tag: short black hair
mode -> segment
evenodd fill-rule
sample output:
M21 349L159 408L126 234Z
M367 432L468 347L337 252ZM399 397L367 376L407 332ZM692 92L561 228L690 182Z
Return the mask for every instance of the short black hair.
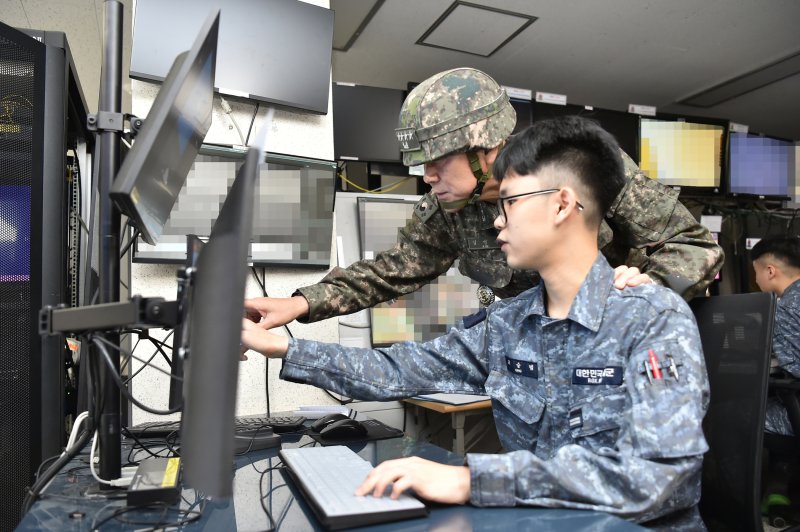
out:
M796 269L800 269L800 237L796 236L774 236L761 239L751 250L751 259L754 261L765 255L772 255L777 259Z
M535 173L544 167L551 164L568 168L577 176L584 188L588 190L597 209L595 216L597 224L608 211L624 185L626 180L619 146L615 138L601 127L596 121L578 116L565 116L535 123L519 133L511 137L498 156L493 166L493 175L500 182L509 171L521 176Z

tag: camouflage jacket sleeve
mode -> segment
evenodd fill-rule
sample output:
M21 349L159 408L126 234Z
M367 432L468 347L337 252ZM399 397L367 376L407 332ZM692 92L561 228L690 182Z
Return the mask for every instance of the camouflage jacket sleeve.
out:
M724 255L720 246L713 241L710 234L678 200L678 193L637 171L629 172L629 182L618 196L605 220L614 232L615 244L624 243L634 251L629 257L611 261L638 267L658 283L671 288L688 300L697 295L702 295L722 266ZM604 248L603 253L609 256L608 250Z
M778 361L780 367L791 374L796 378L800 378L800 309L796 305L800 302L800 298L795 298L790 302L782 298L777 307L775 319L773 339L773 352Z
M313 322L358 311L411 292L430 282L449 269L457 257L458 252L447 235L441 210L436 210L428 215L422 207L424 202L429 199L426 195L415 208L415 213L403 229L399 230L397 243L393 248L379 253L371 260L362 260L344 268L336 267L318 283L298 290L309 302L309 314L303 321Z

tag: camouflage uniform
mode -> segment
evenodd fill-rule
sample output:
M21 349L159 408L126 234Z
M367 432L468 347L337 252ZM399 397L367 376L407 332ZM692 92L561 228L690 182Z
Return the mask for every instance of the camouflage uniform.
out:
M480 166L475 150L494 148L503 144L514 128L516 116L504 90L489 75L471 68L459 68L434 75L414 88L403 104L396 133L406 165L418 165L455 153L466 152L478 184L471 198L441 205L436 197L429 194L420 200L411 219L399 233L397 246L370 259L358 262L345 269L336 268L319 283L298 290L309 302L309 314L304 320L315 321L358 311L415 291L448 270L457 258L462 273L504 297L516 295L536 284L539 276L509 268L496 242L497 232L492 225L497 215L495 182ZM723 252L707 231L677 199L677 192L646 177L629 157L623 154L628 182L607 214L599 234L599 247L613 266L625 265L637 267L658 283L670 287L687 299L703 293L722 266Z
M498 212L495 204L478 200L453 213L447 213L439 207L436 197L426 194L417 205L414 215L398 235L398 242L394 248L377 254L373 260L360 261L345 269L335 268L317 284L302 288L298 292L308 300L310 310L307 320L311 322L358 311L416 290L448 270L457 258L463 274L492 289L500 298L516 295L536 284L538 277L509 267L496 241L498 231L492 226ZM678 200L676 192L634 170L636 165L625 157L629 182L619 195L601 226L598 244L612 266L626 265L637 267L658 283L672 288L687 300L704 292L722 266L723 253L708 232Z
M468 454L465 460L471 471L471 503L478 506L530 505L598 510L668 529L704 530L696 506L699 500L702 457L708 448L700 426L708 404L709 389L698 329L689 307L673 292L657 285L613 289L613 270L600 254L578 292L566 319L558 320L545 316L542 284L515 298L496 302L445 335L427 343L399 343L389 348L372 350L291 339L280 377L311 384L359 399L388 400L435 392L490 394L497 430L506 453L498 455ZM662 375L655 379L647 366L650 349L655 352Z
M773 339L773 354L777 359L779 367L796 378L800 378L800 279L786 288L778 301L775 319ZM766 413L766 431L779 434L793 435L793 431L785 408L779 399L771 397L768 402Z

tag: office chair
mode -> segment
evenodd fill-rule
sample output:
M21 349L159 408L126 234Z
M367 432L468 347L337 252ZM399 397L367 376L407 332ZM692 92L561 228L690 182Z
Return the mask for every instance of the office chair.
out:
M696 298L689 302L698 324L710 383L710 406L703 423L704 432L710 448L704 457L700 510L709 531L763 531L760 507L760 494L762 451L770 358L775 308L775 296L769 292Z
M800 510L797 503L797 467L800 462L800 382L787 373L779 371L777 377L774 373L769 380L769 394L777 397L786 409L794 435L788 436L778 434L766 433L764 439L764 446L768 459L764 463L777 462L782 465L777 467L775 474L783 478L777 484L786 483L783 487L786 491L780 490L781 495L788 496L790 491L796 501L788 506L782 506L789 501L782 502L777 507L768 507L768 517L771 525L781 528L790 523L795 524L788 531L795 532L800 531L800 525L798 521L800 517Z

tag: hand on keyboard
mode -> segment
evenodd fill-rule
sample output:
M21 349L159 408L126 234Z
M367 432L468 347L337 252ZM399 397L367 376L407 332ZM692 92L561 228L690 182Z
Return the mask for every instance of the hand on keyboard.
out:
M396 499L406 490L413 489L417 495L427 500L437 502L449 504L463 504L469 501L470 493L470 475L468 467L446 465L416 457L411 457L382 462L371 471L355 493L360 496L370 494L375 497L380 497L386 490L389 484L393 483L391 498Z

